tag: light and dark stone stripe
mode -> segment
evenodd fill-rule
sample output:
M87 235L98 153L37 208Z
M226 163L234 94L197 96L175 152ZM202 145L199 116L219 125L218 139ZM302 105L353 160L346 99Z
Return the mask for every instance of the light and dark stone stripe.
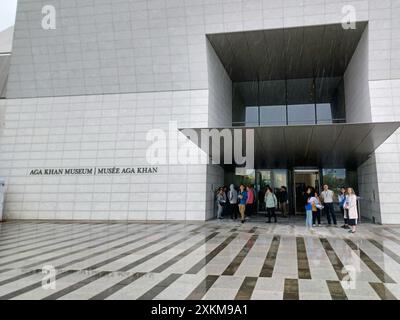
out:
M348 245L360 258L376 276L379 280L385 283L395 283L395 281L382 269L361 249L352 241L349 239L344 239L344 240Z
M48 262L52 262L55 260L86 251L105 245L124 239L131 236L128 234L123 234L123 235L113 239L112 240L108 239L104 241L99 243L95 243L87 247L78 249L68 253L63 253L41 261L25 266L25 268L30 268L34 266ZM115 246L109 247L101 252L97 252L84 257L81 257L63 264L57 266L57 268L64 268L74 263L83 261L89 258L94 257L102 253L108 252L113 249L118 249L135 242L141 240L148 238L150 236L146 233L144 236L137 238L131 240ZM135 236L142 233L147 231L146 227L142 227L142 228L135 230ZM109 235L121 234L121 232L115 232ZM95 239L96 240L105 238L104 237L100 237Z
M378 248L378 249L382 251L382 252L390 257L398 263L400 264L400 256L396 254L396 253L389 249L383 246L383 244L373 239L368 239L368 241Z
M235 300L250 300L250 299L252 295L258 279L257 277L245 277L235 297Z
M327 239L325 238L320 238L320 241L324 249L333 268L339 280L343 280L345 277L349 279L349 275L340 259L337 255Z
M136 238L136 237L130 240L120 244L114 245L116 246L109 247L82 257L77 258L71 261L58 265L57 268L65 268L70 265L84 261L94 257L96 257L102 254L107 253L113 250L119 249L129 245L145 239L149 237L149 236L150 235L146 234L144 235ZM92 249L100 246L106 244L110 244L114 242L118 241L122 239L126 239L128 237L124 235L115 239L103 242L104 243L94 245L89 247L88 249ZM139 235L146 231L141 229L136 231L136 235Z
M43 229L44 228L35 228L31 230L24 231L16 230L12 232L12 236L7 236L7 238L3 232L0 233L0 247L3 247L4 245L13 244L17 242L24 242L28 240L34 239L47 236L52 233L56 234L61 231L68 231L72 228L69 224L58 228L50 228L52 229L47 228ZM91 226L86 226L87 229Z
M392 228L388 227L384 227L384 231L385 230L389 232L398 237L400 236L400 231L395 230Z
M128 271L157 256L173 248L189 239L194 235L190 233L184 237L177 240L145 256L126 265L119 269L117 270L120 271ZM127 253L123 252L125 253L120 254L117 259L113 258L112 262L113 261L120 259L121 257L125 257L131 253ZM158 240L145 245L148 246L153 245L160 242L160 240ZM102 266L108 262L101 262L100 266ZM96 264L94 269L98 268L98 264ZM138 250L133 251L137 253ZM162 239L165 240L166 238Z
M214 258L224 249L237 237L238 233L233 233L219 245L202 259L189 269L186 273L191 274L195 274L197 273L204 267Z
M382 300L398 300L383 283L370 282L370 284L371 286L380 298Z
M33 275L37 273L41 273L41 270L30 270L30 271L20 274L17 275L13 277L5 279L0 281L0 286L6 285L6 284L17 281L29 276ZM10 271L14 269L6 269L8 270L3 270L6 271Z
M258 238L258 235L253 235L246 243L241 250L224 271L221 275L234 275L235 273L254 245Z
M258 227L256 226L252 228L247 232L250 233L255 233L257 231Z
M55 300L60 298L87 285L92 282L93 282L110 274L112 272L108 271L101 271L90 277L78 282L71 285L48 296L42 299L43 300Z
M276 260L277 255L280 243L280 236L275 235L273 238L268 252L259 275L261 277L272 277L273 271L275 266Z
M12 249L26 245L31 245L38 242L40 240L49 240L56 239L63 235L69 236L73 230L81 231L85 230L87 233L87 231L99 229L100 227L96 226L96 227L87 226L71 229L71 226L65 226L64 228L60 228L54 229L54 228L46 230L40 230L40 232L32 232L28 235L22 236L15 236L14 239L8 239L7 241L3 238L0 239L0 250L5 250Z
M6 236L11 235L15 235L15 232L30 232L30 231L34 232L38 230L39 229L41 230L46 229L42 226L47 224L46 223L39 221L36 220L31 222L27 222L25 219L22 223L21 219L20 221L13 222L15 223L9 221L7 222L3 222L0 224L0 228L1 234ZM48 225L54 226L54 224L50 224Z
M348 300L347 296L340 282L341 281L328 280L326 281L332 300Z
M388 239L397 244L400 245L400 240L390 235L385 235L387 234L380 233L374 230L370 231L372 232L380 237L382 237Z
M218 235L218 232L214 232L207 236L205 239L198 242L186 250L173 257L151 271L153 273L158 273L162 272L185 257L199 248L217 235Z
M36 266L44 262L51 261L60 257L64 257L72 254L86 250L87 250L87 248L83 248L83 249L76 250L72 252L64 253L56 258L55 257L49 258L46 259L38 262L36 262L27 266L24 266L24 268L29 268L33 266ZM3 266L26 260L32 258L37 257L37 253L31 255L19 258L2 263L0 263L0 267ZM44 255L58 251L71 248L71 244L70 244L59 247L51 249L40 253L42 254L40 255ZM92 242L96 240L103 239L105 235L99 235L99 236L82 241L79 242L78 245L82 245L83 244ZM120 230L115 232L110 234L110 235L115 234L120 234L121 232ZM90 237L93 235L89 235ZM1 269L0 273L2 273Z
M299 290L298 279L285 279L284 285L283 300L299 300Z
M20 289L11 292L4 295L0 297L0 300L8 300L16 297L33 290L42 287L42 281L39 281L34 283ZM73 270L68 270L60 274L56 275L56 281L79 271ZM41 272L41 270L35 270L35 272Z
M153 287L137 299L138 300L151 300L153 299L179 278L183 275L181 274L173 274L175 273L171 274L165 279L160 282Z
M71 242L75 240L77 240L88 237L88 230L86 229L87 230L82 230L58 237L59 238L63 238L67 237L69 238L58 241L51 241L57 239L57 238L52 237L52 238L39 241L31 243L27 245L13 247L16 248L20 248L34 245L36 246L32 247L18 251L14 251L4 255L0 256L0 259L3 258L14 255L28 252L49 247L63 243ZM39 246L37 246L37 244L45 242L46 244ZM103 230L97 230L95 232L100 232ZM70 238L74 235L77 237ZM7 250L11 250L11 248L7 248ZM78 236L75 235L79 235L82 234L84 235ZM93 233L92 231L91 234Z
M120 244L113 247L108 247L102 250L83 257L78 258L74 260L62 264L55 267L57 269L62 269L72 264L83 261L101 254L109 252L111 250L116 249L128 244L134 243L138 241L142 240L148 237L147 233L146 235L138 238L135 238L123 244ZM106 240L100 243L95 244L86 248L78 250L72 252L64 253L56 257L51 258L38 261L28 266L23 267L28 268L45 263L52 260L57 259L68 256L73 254L92 249L105 245L107 245L113 242L121 240L126 238L126 235L124 235L112 240ZM29 276L36 271L30 271L4 280L0 282L0 286L16 281ZM4 269L6 270L1 270L2 273L10 270L8 269ZM138 234L144 231L139 231Z
M103 300L124 288L145 275L146 275L146 273L138 272L133 274L119 282L97 294L89 299L90 300Z
M298 275L299 279L311 279L311 272L309 266L304 238L300 237L296 237L297 258L298 270Z
M209 290L219 277L220 276L214 275L208 275L187 297L186 300L201 300L204 296Z
M176 235L174 234L169 234L167 235L152 241L140 246L114 256L85 268L85 270L94 270L113 262L128 256L142 250L150 247L170 238ZM117 271L128 271L136 266L141 264L170 249L178 245L184 241L190 238L194 234L197 232L193 231L184 237L179 239L172 243L168 245L163 247L155 252L149 254L142 258L132 262L121 268Z

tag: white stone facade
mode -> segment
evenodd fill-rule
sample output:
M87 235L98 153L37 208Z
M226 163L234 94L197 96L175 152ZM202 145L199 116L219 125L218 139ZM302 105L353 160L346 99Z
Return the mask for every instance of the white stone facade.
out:
M223 182L223 171L218 167L204 165L192 166L161 166L158 174L149 176L71 177L32 177L27 174L28 168L41 167L121 166L144 166L145 134L148 129L164 127L170 120L177 120L180 127L214 127L231 125L231 82L207 39L205 34L264 29L272 29L340 23L345 15L341 10L346 6L354 6L357 21L368 21L368 25L347 73L347 90L358 92L347 105L349 122L400 120L400 0L327 1L322 0L49 0L44 4L55 6L56 14L56 30L42 30L41 25L43 0L19 0L11 65L8 81L6 100L0 100L0 175L7 179L6 215L10 218L23 219L166 220L203 220L213 217L212 187ZM400 223L400 196L400 133L396 133L381 146L372 158L358 169L363 214L384 223Z

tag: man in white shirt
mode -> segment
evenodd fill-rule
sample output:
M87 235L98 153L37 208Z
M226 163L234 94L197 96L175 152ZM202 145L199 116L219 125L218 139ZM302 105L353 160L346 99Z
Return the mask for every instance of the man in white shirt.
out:
M324 185L323 188L324 189L321 194L321 196L324 206L324 210L326 214L329 226L330 224L331 226L331 217L335 226L336 225L337 225L336 217L334 211L333 203L334 199L334 193L331 189L330 191L328 185Z

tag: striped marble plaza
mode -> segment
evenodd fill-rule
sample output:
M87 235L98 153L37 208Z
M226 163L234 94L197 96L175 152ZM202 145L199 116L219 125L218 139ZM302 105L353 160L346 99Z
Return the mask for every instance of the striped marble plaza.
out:
M140 299L183 300L187 299L222 300L229 299L242 300L257 299L268 300L295 299L351 300L400 299L400 225L385 226L366 223L361 223L356 234L349 234L345 229L321 226L310 231L306 230L303 220L292 219L288 222L275 224L265 224L262 220L240 223L225 220L194 223L172 222L135 222L129 223L89 222L11 221L0 224L0 299Z

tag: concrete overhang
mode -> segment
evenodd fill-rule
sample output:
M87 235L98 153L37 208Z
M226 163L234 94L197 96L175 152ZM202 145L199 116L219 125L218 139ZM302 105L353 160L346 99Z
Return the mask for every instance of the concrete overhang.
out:
M254 159L255 168L286 168L315 166L327 168L340 168L355 169L367 160L373 152L391 136L400 126L400 122L377 122L375 123L352 123L305 125L295 125L260 127L240 127L214 128L220 131L224 129L231 131L233 138L233 130L241 130L243 138L243 150L245 150L245 130L254 129L254 148L255 152ZM202 129L209 130L213 128L188 128L195 131L200 138ZM224 143L222 138L221 154L223 154ZM180 128L181 133L186 129ZM199 146L201 141L196 142Z

